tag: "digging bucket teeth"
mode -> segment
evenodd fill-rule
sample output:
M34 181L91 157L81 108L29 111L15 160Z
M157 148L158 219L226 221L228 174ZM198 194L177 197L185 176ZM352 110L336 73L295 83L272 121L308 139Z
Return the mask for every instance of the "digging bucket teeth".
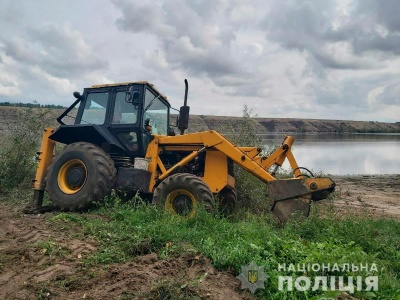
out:
M273 202L271 210L278 218L282 223L286 223L288 219L292 217L293 214L298 214L301 216L308 217L310 210L310 205L311 201L317 201L325 199L335 190L335 182L331 179L327 177L317 177L315 178L298 179L276 180L269 183L269 189L268 193L269 197Z

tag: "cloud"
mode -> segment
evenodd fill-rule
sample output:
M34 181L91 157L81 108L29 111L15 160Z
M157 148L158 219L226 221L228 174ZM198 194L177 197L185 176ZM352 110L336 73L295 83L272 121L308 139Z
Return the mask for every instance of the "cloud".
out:
M397 105L397 108L391 108L400 113L400 100L399 96L400 88L400 82L397 75L392 75L384 74L382 75L376 74L371 76L357 78L353 77L340 81L337 80L333 77L322 82L314 82L308 86L314 93L315 106L325 106L326 109L337 113L341 109L341 113L351 119L352 115L359 114L366 114L370 112L374 112L378 113L386 109L386 106Z
M400 106L400 82L398 79L396 83L392 83L384 87L381 93L377 95L377 99L382 103L389 105L391 105Z
M219 9L223 9L223 2L206 1L199 4L195 2L188 2L178 1L137 3L124 0L115 0L114 4L122 11L122 17L116 20L117 26L122 30L135 33L142 32L154 35L158 40L167 64L174 69L181 68L193 75L209 76L213 79L223 76L229 76L233 74L245 74L245 70L239 67L239 61L231 55L229 44L235 37L234 30L228 26L221 26L214 24L218 17Z
M83 5L78 1L43 1L22 6L11 0L0 0L2 4L0 15L0 98L7 101L36 100L43 102L68 105L71 101L71 92L96 83L148 80L164 92L175 107L181 106L184 90L183 79L188 78L190 85L191 113L203 114L240 115L245 103L261 117L289 117L382 120L398 121L399 110L400 44L400 22L398 16L400 2L393 0L367 0L363 1L343 0L324 1L314 0L265 1L259 0L171 0L167 1L89 0Z
M10 96L14 96L19 94L20 92L17 82L10 78L4 76L0 76L0 95Z
M115 0L114 3L123 13L123 17L116 20L116 23L119 28L123 30L137 32L143 32L169 36L173 33L173 28L160 22L163 18L163 13L159 6L147 3L140 5L136 3L130 1L120 0Z
M105 71L108 67L108 61L98 56L95 51L85 40L81 33L72 29L68 24L59 24L46 22L29 27L21 27L19 36L5 36L0 39L0 54L2 58L0 66L4 78L14 78L11 82L15 83L14 86L4 86L4 79L0 83L0 96L6 97L19 96L19 102L23 96L29 102L29 97L42 98L43 102L50 103L56 98L49 96L53 93L58 96L71 94L77 87L77 82L87 77L98 77L98 73ZM38 93L35 97L31 91Z
M107 61L101 59L96 56L95 50L88 45L80 33L72 30L68 25L52 24L45 24L47 25L33 27L26 30L24 37L14 38L2 42L5 44L4 49L6 55L26 66L38 66L46 72L53 76L64 77L70 74L80 75L102 69L106 69L108 65Z
M288 49L296 49L307 53L325 69L362 69L377 68L374 51L381 52L381 58L385 59L390 58L392 54L399 54L400 48L399 22L393 11L400 11L400 1L389 1L387 6L372 0L364 1L358 1L353 4L342 7L338 6L345 1L332 1L326 2L314 0L310 1L304 1L292 2L275 2L262 23L267 32L266 37L276 42Z

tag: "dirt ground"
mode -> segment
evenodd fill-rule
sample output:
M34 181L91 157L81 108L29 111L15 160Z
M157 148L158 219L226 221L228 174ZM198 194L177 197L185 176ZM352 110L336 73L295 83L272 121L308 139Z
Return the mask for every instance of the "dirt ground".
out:
M81 262L85 256L97 250L96 243L88 239L83 240L76 238L77 234L74 230L64 231L54 227L46 220L57 213L48 213L41 215L26 215L21 213L22 207L12 207L8 205L0 204L0 299L166 299L224 299L236 300L243 299L254 299L248 290L240 290L241 282L231 273L217 271L212 265L209 260L201 255L192 255L186 254L179 257L162 260L158 258L156 253L140 256L127 263L115 263L105 267L87 267Z
M49 213L42 215L26 215L21 212L22 207L9 206L3 203L0 207L0 299L174 299L174 292L186 299L254 299L249 292L240 290L240 282L233 273L217 271L206 257L199 255L183 255L179 257L162 260L154 253L137 257L132 262L115 264L105 267L87 267L81 262L85 256L97 250L95 241L79 239L73 230L65 231L53 227L46 220L56 213ZM377 217L385 216L400 219L400 175L385 175L381 176L333 177L337 184L336 195L333 203L339 213L358 214L362 212L368 212ZM48 243L52 243L53 252L49 253Z
M347 213L356 214L366 213L374 215L378 217L382 216L400 219L400 174L396 174L392 175L364 175L340 177L331 177L336 183L336 196L334 199L334 205L337 212L343 214Z

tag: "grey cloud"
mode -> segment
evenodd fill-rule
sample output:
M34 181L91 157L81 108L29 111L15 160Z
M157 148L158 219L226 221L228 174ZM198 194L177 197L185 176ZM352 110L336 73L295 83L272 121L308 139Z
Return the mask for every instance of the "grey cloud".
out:
M116 20L116 23L119 28L124 31L141 32L157 34L169 36L173 33L173 28L160 22L164 18L162 10L156 5L153 5L150 3L138 5L132 2L124 0L113 0L115 6L119 8L123 13L123 17Z
M330 1L310 0L265 1L259 0L142 0L102 0L100 4L93 0L89 0L82 6L76 1L56 2L50 0L30 2L21 5L11 0L1 0L0 25L2 31L0 38L0 78L3 95L17 101L29 97L50 103L72 103L71 91L95 82L121 81L144 79L152 81L174 101L180 107L183 88L182 80L187 77L191 83L192 96L202 100L197 105L197 113L205 113L202 109L223 114L240 114L239 107L246 103L255 108L260 116L272 115L282 117L297 116L351 118L359 112L362 117L377 120L393 120L397 117L399 92L396 67L400 64L399 4L397 0L334 0Z
M266 14L262 23L267 30L267 36L273 40L278 42L288 48L297 49L301 50L316 46L323 39L333 31L332 24L329 23L333 16L333 7L331 2L315 1L298 1L292 2L278 1L272 4L270 11ZM332 38L335 35L331 34Z
M5 77L0 77L0 86L7 87L15 87L18 85L15 82Z
M368 69L378 67L367 59L371 51L383 52L382 59L388 58L393 54L400 54L400 22L398 16L400 12L400 2L392 0L382 2L377 0L359 1L348 7L348 15L339 15L335 1L304 1L278 2L274 4L262 23L266 31L267 38L277 42L284 47L290 49L297 49L309 53L323 68L332 69ZM353 52L347 61L333 55L326 48L338 42L349 43ZM388 32L383 33L384 29Z
M393 54L397 55L400 54L400 21L399 17L400 11L400 2L395 0L387 0L383 1L371 0L357 1L356 4L352 9L351 14L338 33L341 39L345 39L351 42L355 53L358 54L365 54L371 51L378 51L387 55L385 58L390 58Z
M400 10L400 2L397 0L364 0L357 2L356 11L357 14L369 16L372 18L374 18L377 23L384 24L387 29L392 32L400 32L400 20L399 16Z
M199 2L183 1L179 0L156 3L137 4L126 0L115 0L114 4L122 11L123 16L115 21L119 28L126 31L150 33L156 36L159 40L167 62L173 68L180 68L194 75L201 75L208 76L213 80L221 76L236 74L238 76L247 74L238 61L230 54L229 43L235 39L234 29L229 26L219 26L214 23L218 17L218 13L224 13L217 9L223 6L222 2L213 1Z
M47 72L56 76L66 76L71 73L82 74L95 71L101 69L105 69L109 66L106 60L98 58L96 55L95 49L92 49L86 42L80 33L72 31L68 26L60 26L53 24L46 26L32 29L30 33L33 40L40 43L48 54L42 58Z
M254 83L254 79L250 78L240 78L233 75L227 75L225 76L220 76L214 80L217 85L222 86L231 86L240 87L248 85Z
M227 92L227 95L238 97L263 97L263 95L260 95L259 86L257 83L247 83L249 84L239 86L241 85L235 87L234 91L231 92Z
M107 68L108 64L105 60L96 57L95 51L87 45L80 33L72 31L69 27L61 25L51 24L44 26L34 27L25 31L25 39L19 38L13 38L9 40L3 41L6 55L12 58L26 67L30 67L38 66L46 72L56 77L69 77L71 74L80 75Z
M328 4L324 1L322 6L322 1L302 1L289 3L282 1L274 4L262 23L266 31L267 38L279 43L286 48L304 51L325 68L342 69L356 69L365 67L358 62L351 61L343 62L334 57L324 48L330 43L336 42L341 40L341 35L335 31L332 23L334 16L334 6Z
M387 52L387 55L391 53L396 55L400 54L400 33L391 33L386 36L382 36L378 34L372 34L374 33L368 35L366 34L355 37L353 43L354 50L356 54L362 54L368 51L376 51ZM391 58L388 55L387 58Z
M238 67L238 65L233 62L230 57L227 57L222 49L218 48L208 48L210 49L196 48L192 47L188 38L184 38L173 41L165 41L165 45L166 57L169 62L173 64L177 64L186 69L193 74L200 73L206 74L212 77L216 77L241 73L241 71Z
M33 53L32 51L29 51L29 47L26 42L21 39L19 39L15 38L7 42L3 48L6 55L13 58L14 59L18 62L26 64L34 64L36 60L36 57L35 59L37 53Z
M400 83L397 79L400 74L381 75L376 75L360 78L353 78L344 80L341 82L335 82L331 80L327 80L323 82L314 82L307 87L314 91L314 102L318 105L337 105L341 106L343 110L347 110L361 112L368 112L375 109L380 106L389 105L400 104ZM369 93L378 87L383 87L383 92L378 95L374 101L369 102ZM392 83L394 79L396 83Z
M383 103L389 105L400 105L400 82L396 82L385 87L382 92L378 97L378 98L382 104Z
M10 27L17 26L22 21L25 16L24 12L20 9L19 4L14 1L4 1L1 4L0 17L4 26Z
M285 75L293 86L296 86L299 78L297 78L293 72L290 67L286 67L284 73Z
M357 59L346 59L348 60L340 59L336 59L329 54L323 51L314 51L313 56L317 61L325 67L327 68L336 69L355 69L353 70L362 69L370 69L374 67L374 64L370 62Z
M221 5L221 2L213 0L194 0L192 1L188 1L186 2L189 7L199 15L202 19L206 20L212 18L214 18L216 13L218 10L217 6Z

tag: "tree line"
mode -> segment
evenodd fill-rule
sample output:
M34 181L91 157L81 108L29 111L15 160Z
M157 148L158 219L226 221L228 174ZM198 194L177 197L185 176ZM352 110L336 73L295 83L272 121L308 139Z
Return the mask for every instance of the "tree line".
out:
M59 109L64 109L67 107L60 105L48 104L30 103L21 103L23 102L16 103L4 102L0 102L0 106L19 107L36 108L40 108Z

